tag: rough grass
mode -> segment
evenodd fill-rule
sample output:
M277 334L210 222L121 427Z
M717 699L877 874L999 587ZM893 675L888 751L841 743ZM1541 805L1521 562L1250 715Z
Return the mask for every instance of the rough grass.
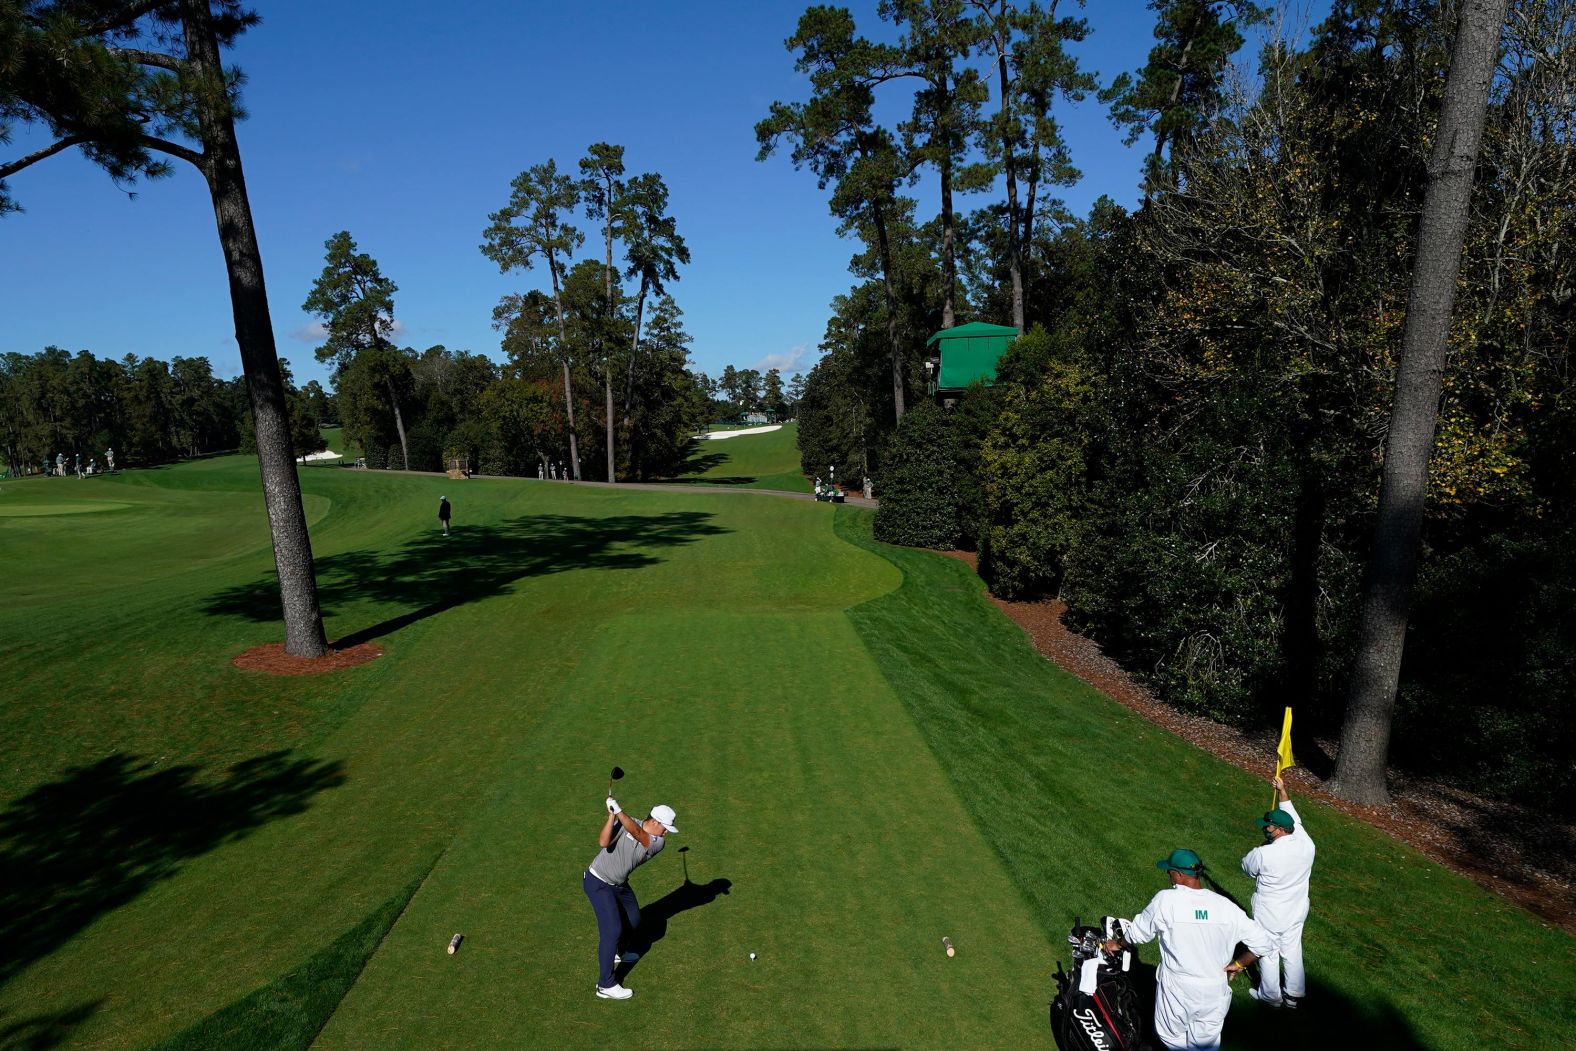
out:
M1264 808L1266 785L1146 722L1045 661L983 594L981 582L959 562L932 553L877 544L870 535L873 512L846 507L837 511L838 535L893 562L905 574L903 587L853 608L849 616L951 779L970 814L1029 901L1048 942L1064 936L1076 917L1135 914L1164 883L1152 863L1179 845L1197 849L1226 890L1246 905L1253 885L1238 869L1241 856L1259 841L1253 821ZM1327 1048L1337 1046L1401 1048L1571 1047L1570 1005L1576 1002L1576 973L1570 937L1377 831L1312 801L1298 800L1319 849L1305 946L1310 975L1309 1008L1294 1017L1276 1014L1251 1002L1241 981L1226 1029L1227 1047ZM1158 961L1153 945L1142 956Z

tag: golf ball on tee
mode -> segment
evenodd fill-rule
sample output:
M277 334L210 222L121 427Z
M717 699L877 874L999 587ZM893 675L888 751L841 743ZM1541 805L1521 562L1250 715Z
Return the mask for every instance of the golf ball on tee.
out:
M752 961L756 960L756 953L752 952L749 955L749 959Z

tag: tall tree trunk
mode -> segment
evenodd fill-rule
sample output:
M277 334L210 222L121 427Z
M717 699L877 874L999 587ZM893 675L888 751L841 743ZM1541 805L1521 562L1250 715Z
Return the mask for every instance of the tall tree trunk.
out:
M881 204L877 203L873 207L874 220L876 228L888 311L888 329L891 357L894 406L896 419L900 421L905 412L905 383L897 304L886 224Z
M286 402L267 301L263 270L245 186L240 153L227 101L219 94L223 73L208 0L181 0L181 14L188 61L198 85L198 119L204 148L201 167L210 192L227 269L237 341L252 406L257 454L279 581L285 632L285 649L290 655L315 658L325 655L327 646L317 595L313 559L290 436Z
M385 379L391 401L398 436L400 441L405 470L411 470L406 433L403 423L402 414L396 389L391 376L386 376Z
M1467 223L1473 178L1508 0L1464 0L1428 174L1389 430L1386 441L1373 552L1365 572L1359 642L1332 790L1346 799L1375 806L1389 801L1385 772L1399 672L1417 567L1421 521L1427 491L1428 463L1434 438L1454 296Z
M1144 204L1149 203L1159 188L1158 179L1162 169L1164 151L1169 141L1169 132L1157 129L1155 141L1148 165L1150 175L1146 178ZM1199 32L1197 19L1191 24L1189 34L1185 41L1176 69L1177 76L1169 96L1166 109L1174 108L1181 95L1189 64L1190 53Z
M1017 240L1017 250L1021 274L1026 270L1026 259L1032 250L1038 177L1040 172L1040 149L1037 141L1028 168L1028 173L1025 202L1023 210L1021 231ZM1024 324L1023 319L1016 322L1021 331Z
M643 318L643 308L648 289L647 280L643 275L637 301L637 311L635 319L630 361L627 376L623 410L623 424L627 433L630 429L635 375Z
M609 325L604 363L607 482L617 483L616 472L614 413L614 398L611 378L612 324L615 314L613 295L613 200L611 180L609 175L607 193L607 206L605 274L607 310Z
M616 483L616 464L614 438L615 405L611 377L611 351L605 357L604 367L606 452L607 482Z
M955 221L952 185L952 160L950 152L943 155L938 166L941 198L942 238L942 273L944 292L942 328L952 328L955 324L955 298L956 276L955 249ZM948 78L943 77L942 91L945 96L947 90ZM945 142L943 147L950 150L951 142Z
M581 478L575 424L574 405L566 326L556 262L549 255L549 266L551 275L560 336L569 443L573 478L578 482Z
M1020 241L1017 184L1017 161L1013 146L1009 117L1011 96L1006 21L1005 0L1001 0L998 15L998 24L1002 27L997 41L999 86L1001 101L1003 165L1006 183L1007 209L1008 260L1012 286L1012 310L1013 324L1020 334L1024 331L1025 298L1022 249Z

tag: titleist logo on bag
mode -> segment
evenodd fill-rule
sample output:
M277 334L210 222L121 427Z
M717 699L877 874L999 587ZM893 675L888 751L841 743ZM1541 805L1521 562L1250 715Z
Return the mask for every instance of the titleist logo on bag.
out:
M1093 1010L1087 1009L1073 1011L1073 1015L1090 1039L1094 1047L1100 1051L1109 1051L1111 1046L1107 1041L1106 1031L1099 1023Z

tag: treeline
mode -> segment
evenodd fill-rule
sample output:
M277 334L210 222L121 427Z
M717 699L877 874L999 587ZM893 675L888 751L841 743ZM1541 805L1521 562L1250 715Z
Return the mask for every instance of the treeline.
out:
M0 356L0 441L11 474L38 473L58 455L87 464L93 458L105 466L107 450L114 449L117 466L142 466L245 447L250 433L250 406L244 379L218 380L207 358L174 357L170 362L128 355L121 359L100 358L85 349L74 355L53 346L33 355L10 352ZM332 399L315 380L298 390L282 362L297 456L324 448L317 427L333 418Z
M763 373L755 368L740 369L728 364L715 380L702 373L697 374L697 381L710 401L710 419L715 422L737 418L755 412L770 414L779 419L791 419L804 390L804 377L797 373L785 384L780 369L772 368Z
M545 268L549 286L504 296L492 313L507 363L501 366L480 355L435 347L421 353L393 345L395 284L345 230L327 240L325 266L302 307L320 319L327 337L316 356L331 365L347 438L364 448L368 467L434 470L461 456L482 473L533 475L561 463L573 478L649 478L672 474L684 460L690 435L710 417L710 387L688 369L688 343L681 310L667 289L690 256L673 217L667 214L668 191L659 174L626 174L622 146L596 142L579 162L577 178L549 159L514 178L506 205L489 216L480 250L505 273ZM602 258L573 259L587 237L575 222L578 213L597 224Z
M1300 759L1321 766L1315 739L1340 730L1353 663L1363 572L1372 552L1379 480L1425 185L1458 8L1453 4L1340 2L1304 42L1284 38L1265 21L1266 46L1246 69L1229 64L1258 8L1170 0L1161 4L1150 65L1102 91L1115 121L1153 142L1142 205L1132 214L1103 200L1081 219L1044 206L1037 223L1007 196L956 220L955 319L1017 323L1022 331L990 387L972 389L950 413L924 400L923 339L944 324L949 276L947 218L915 223L913 201L838 184L833 206L868 247L854 262L860 283L838 300L798 415L805 463L864 466L878 483L880 535L898 543L978 549L981 573L999 596L1061 596L1069 619L1174 705L1224 720L1264 727L1285 704L1297 708ZM1399 765L1495 795L1543 801L1576 785L1576 390L1570 355L1576 300L1570 217L1576 194L1576 4L1517 0L1504 31L1476 179L1429 478L1420 569L1406 641L1391 755ZM867 121L863 135L893 152L899 175L939 156L914 150L945 135L1001 186L1009 153L1032 137L1033 114L1013 95L1083 25L1037 23L1027 14L1013 26L1001 120L920 122L945 97L921 79L912 122L892 135ZM821 101L843 108L880 85L870 44L824 30L825 9L812 10L794 41ZM975 83L969 62L999 52L986 11L946 50L947 84ZM906 47L914 43L940 4L896 4ZM1069 84L1076 71L1064 54L1052 64Z

